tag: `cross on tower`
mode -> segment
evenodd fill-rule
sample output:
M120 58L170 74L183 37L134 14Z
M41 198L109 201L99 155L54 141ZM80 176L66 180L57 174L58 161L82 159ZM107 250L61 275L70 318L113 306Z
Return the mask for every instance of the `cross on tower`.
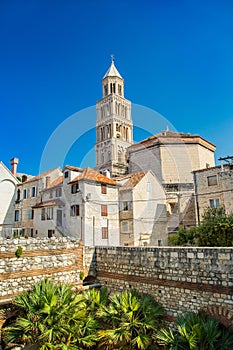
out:
M111 61L114 62L114 57L115 59L114 54L111 54L110 57L111 57Z

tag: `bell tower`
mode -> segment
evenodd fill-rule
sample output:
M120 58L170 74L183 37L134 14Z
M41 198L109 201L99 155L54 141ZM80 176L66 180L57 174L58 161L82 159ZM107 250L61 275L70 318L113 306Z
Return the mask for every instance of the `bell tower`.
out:
M126 160L126 151L128 147L132 145L133 141L132 134L132 130L133 126L131 116L131 102L124 98L124 80L116 68L114 62L114 58L112 54L112 61L110 67L102 79L102 99L97 102L96 107L97 112L96 129L96 142L95 146L96 154L96 164L95 169L100 172L105 174L110 173L111 178L128 173L127 172L128 168Z

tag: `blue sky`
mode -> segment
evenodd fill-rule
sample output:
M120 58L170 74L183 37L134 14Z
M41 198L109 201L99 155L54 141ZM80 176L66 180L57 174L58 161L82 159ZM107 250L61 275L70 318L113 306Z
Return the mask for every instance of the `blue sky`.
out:
M20 158L19 171L34 174L39 173L42 154L46 144L54 131L66 120L75 113L94 105L101 97L101 80L110 65L110 54L114 53L116 66L125 80L125 96L134 103L147 107L160 113L176 130L200 135L213 143L217 146L216 159L221 156L232 155L233 105L233 2L229 0L143 0L101 0L97 1L61 0L7 0L0 0L0 28L1 44L0 67L0 85L1 141L0 158L8 167L10 158L15 156ZM72 145L63 162L79 166L95 143L95 116L94 108L87 125L85 115L79 115L79 122L82 126L82 134L77 124L77 141ZM147 135L139 128L135 130L136 142ZM54 147L54 161L51 167L65 164L56 164L56 155L60 148ZM70 132L69 128L63 131L67 138ZM133 119L141 117L136 110Z

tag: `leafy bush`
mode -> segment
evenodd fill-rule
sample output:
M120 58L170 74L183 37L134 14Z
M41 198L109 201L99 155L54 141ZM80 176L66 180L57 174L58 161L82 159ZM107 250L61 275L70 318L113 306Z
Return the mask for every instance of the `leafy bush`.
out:
M224 208L207 208L203 216L203 218L199 226L191 228L190 230L185 230L184 228L180 228L177 232L169 237L169 243L172 245L185 245L208 246L221 246L225 247L229 246L233 246L233 215L226 215Z
M18 258L20 258L22 256L23 250L21 246L19 246L15 252L15 256Z

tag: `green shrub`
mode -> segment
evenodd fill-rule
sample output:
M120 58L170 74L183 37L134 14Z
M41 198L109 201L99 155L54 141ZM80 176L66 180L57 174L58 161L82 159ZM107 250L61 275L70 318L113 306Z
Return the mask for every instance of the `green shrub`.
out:
M21 246L19 246L15 252L15 256L18 258L20 258L22 256L23 250Z

